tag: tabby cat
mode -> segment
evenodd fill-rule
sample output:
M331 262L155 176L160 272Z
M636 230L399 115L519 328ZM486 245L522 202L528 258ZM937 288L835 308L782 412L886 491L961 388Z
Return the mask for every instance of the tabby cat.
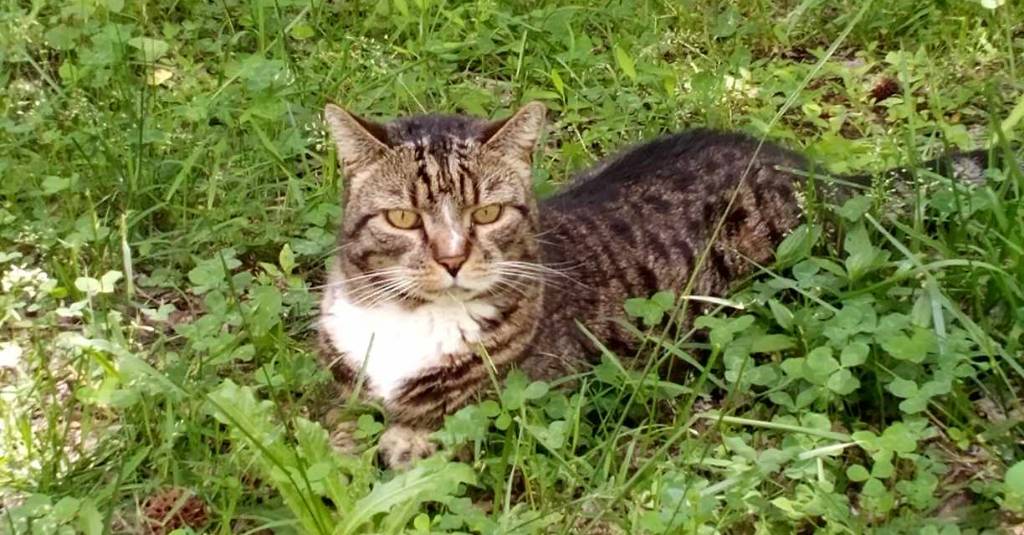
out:
M538 204L532 190L531 157L544 123L545 107L532 102L507 119L493 122L462 116L418 116L378 125L329 104L324 111L346 178L338 254L324 293L319 326L323 358L340 384L382 402L389 420L378 449L386 465L400 468L434 450L428 436L448 415L491 389L491 373L500 376L515 365L534 379L555 379L582 369L594 356L593 346L576 321L609 347L628 349L636 342L622 319L624 299L666 289L681 290L693 275L691 295L722 295L734 280L771 261L776 246L800 221L801 170L810 170L806 161L793 152L739 134L697 130L664 137L629 150L587 173L558 195Z

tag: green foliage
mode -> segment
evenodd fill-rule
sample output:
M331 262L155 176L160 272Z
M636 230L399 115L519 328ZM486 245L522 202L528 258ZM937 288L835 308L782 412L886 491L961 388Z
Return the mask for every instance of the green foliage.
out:
M676 298L674 292L668 291L660 291L647 298L631 298L626 300L624 304L624 310L628 317L640 318L645 326L650 327L660 324L674 308Z
M1024 513L1021 418L1024 334L1024 224L1019 149L1024 11L1000 1L833 3L653 3L630 0L602 3L394 0L382 2L248 1L153 3L36 1L0 10L0 493L0 531L16 533L96 533L144 531L146 503L163 488L183 486L207 505L207 523L183 532L378 532L563 533L859 532L982 533L1019 526ZM531 98L550 107L552 124L536 163L536 191L547 196L579 169L631 142L685 126L739 129L801 149L831 173L877 172L900 164L911 167L948 149L986 147L1009 163L988 170L985 185L950 184L919 168L898 197L877 187L830 207L820 175L805 200L807 220L779 244L775 261L720 301L665 291L625 301L624 311L646 343L636 356L604 349L596 369L551 386L512 372L491 399L457 412L436 435L443 452L401 475L375 468L373 441L384 428L376 407L340 403L312 351L311 330L326 263L334 252L341 176L319 114L327 99L374 118L438 110L501 116ZM357 415L358 454L341 456L331 448L324 413L340 408ZM701 336L679 321L667 332L661 324L686 309Z
M390 532L399 530L410 522L423 502L442 502L459 494L462 484L475 482L475 473L467 466L436 459L426 462L388 481L371 486L378 475L369 459L340 455L332 450L326 429L303 418L294 419L291 436L281 424L267 418L274 412L273 402L257 400L251 387L240 387L228 379L208 396L212 414L231 428L232 442L241 447L232 452L253 461L260 473L280 494L284 502L295 515L304 533L335 533L343 535L374 529ZM322 498L328 498L336 512L330 511Z

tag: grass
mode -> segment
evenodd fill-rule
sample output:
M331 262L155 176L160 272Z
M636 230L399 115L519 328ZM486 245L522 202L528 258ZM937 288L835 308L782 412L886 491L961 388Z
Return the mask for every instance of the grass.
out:
M0 277L0 527L13 533L234 532L712 533L865 532L980 533L1020 529L1024 507L1022 336L1024 332L1024 181L1015 149L1024 108L1024 10L997 2L699 2L615 1L596 6L540 0L517 2L224 0L223 2L8 1L0 14ZM802 150L837 174L915 164L949 149L989 148L1000 159L983 187L922 186L936 177L921 169L902 207L880 190L833 208L809 197L807 223L780 245L777 264L765 267L697 323L707 335L667 340L648 329L639 357L609 353L569 391L511 376L494 400L460 411L437 436L449 452L400 475L375 468L372 448L359 458L335 455L319 422L337 405L312 352L310 327L325 263L333 251L341 178L318 113L329 99L376 118L436 110L499 116L532 98L548 104L552 122L537 164L537 191L543 196L596 159L637 140L689 126L740 129ZM637 296L624 309L653 325L674 311L675 295ZM375 407L355 404L361 439L372 445L383 418ZM669 361L689 371L674 383L648 372Z

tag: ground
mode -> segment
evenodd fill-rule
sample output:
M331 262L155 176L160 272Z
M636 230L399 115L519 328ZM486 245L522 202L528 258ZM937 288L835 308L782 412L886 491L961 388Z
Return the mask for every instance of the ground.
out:
M0 520L4 532L253 533L471 532L476 533L972 533L1021 530L1024 496L1022 405L1024 312L1024 182L1016 143L1024 110L1024 11L1014 0L842 2L673 2L621 0L572 6L553 0L509 2L254 0L154 1L7 2L0 14ZM807 222L780 246L776 258L697 323L706 334L664 341L653 328L640 355L610 355L570 391L511 376L496 399L455 414L437 436L443 452L405 473L380 471L371 448L356 457L334 454L322 423L344 410L359 412L357 439L368 448L383 428L378 409L335 400L314 355L311 327L325 263L332 253L342 179L319 114L329 100L376 119L434 110L500 117L530 99L550 108L550 127L536 161L537 191L543 196L606 153L661 132L696 126L737 129L801 150L836 174L915 164L952 149L989 149L997 159L981 186L952 185L923 170L911 176L901 199L879 187L836 207L807 195ZM674 306L674 295L631 299L624 310L654 323ZM674 383L645 372L669 361L687 371Z

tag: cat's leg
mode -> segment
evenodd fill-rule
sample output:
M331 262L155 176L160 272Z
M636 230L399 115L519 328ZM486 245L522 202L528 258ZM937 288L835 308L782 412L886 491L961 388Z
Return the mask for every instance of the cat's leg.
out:
M319 355L322 362L334 377L333 392L335 399L346 400L353 399L353 392L356 382L356 375L343 359L342 355L335 347L331 341L327 329L321 328L318 332ZM334 450L343 455L353 455L359 453L360 449L355 436L358 414L355 414L345 406L339 406L329 409L325 416L320 420L329 433L329 441Z
M344 411L335 409L328 412L324 420L324 424L328 431L330 444L334 450L343 455L353 455L358 453L359 449L355 436L355 432L357 428L356 420L345 416Z
M399 424L393 424L385 430L379 439L379 447L378 452L385 465L393 469L404 470L412 466L416 461L429 456L436 451L436 445L429 439L431 431L427 429L415 428Z

